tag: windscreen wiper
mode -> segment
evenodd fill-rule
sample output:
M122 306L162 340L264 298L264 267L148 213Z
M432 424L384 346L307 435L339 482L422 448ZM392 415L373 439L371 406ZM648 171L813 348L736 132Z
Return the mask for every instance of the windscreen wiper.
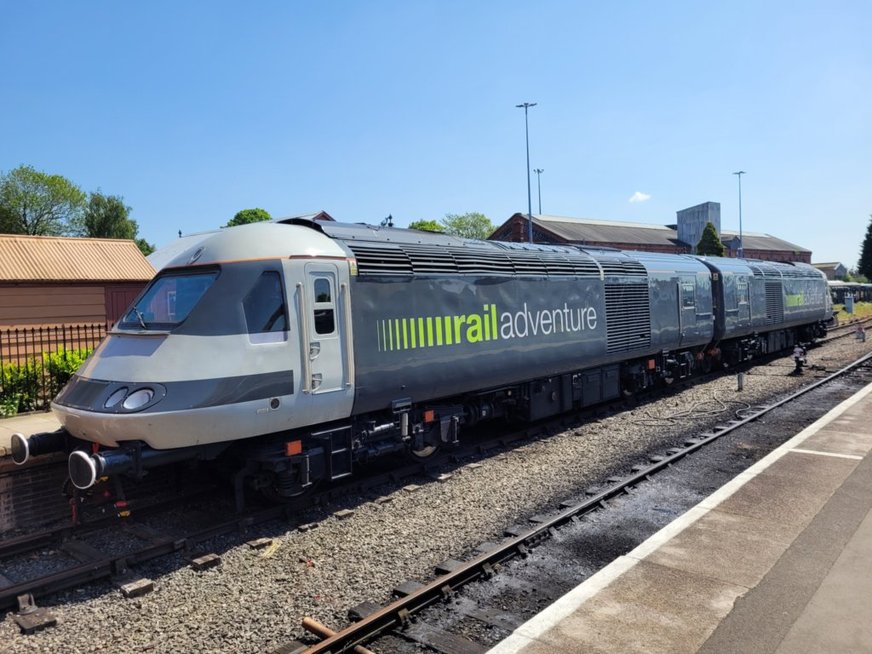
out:
M132 310L137 317L142 329L147 330L148 328L143 315L136 307L133 307Z

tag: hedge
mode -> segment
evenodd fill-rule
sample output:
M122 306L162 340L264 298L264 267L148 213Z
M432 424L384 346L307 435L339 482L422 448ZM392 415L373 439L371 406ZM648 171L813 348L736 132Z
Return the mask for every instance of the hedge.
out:
M0 366L0 417L9 417L21 412L38 410L47 408L48 404L60 391L70 378L90 354L90 349L61 349L55 352L43 354L38 358L31 358L22 363L5 363Z

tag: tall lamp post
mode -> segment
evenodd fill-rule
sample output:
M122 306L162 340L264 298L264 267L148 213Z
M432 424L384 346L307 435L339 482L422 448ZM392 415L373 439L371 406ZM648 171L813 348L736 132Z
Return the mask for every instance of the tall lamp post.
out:
M537 175L537 180L538 202L538 214L540 215L542 214L541 195L541 173L544 172L544 169L538 168L533 170Z
M743 246L742 217L742 203L741 180L741 176L747 172L741 170L732 173L738 177L738 186L739 208L739 244L738 255L741 259L744 253Z
M525 114L525 129L526 151L527 176L528 196L528 242L533 243L532 213L531 192L530 160L529 149L528 108L536 106L537 103L524 102L524 103L516 105L516 108L524 108Z

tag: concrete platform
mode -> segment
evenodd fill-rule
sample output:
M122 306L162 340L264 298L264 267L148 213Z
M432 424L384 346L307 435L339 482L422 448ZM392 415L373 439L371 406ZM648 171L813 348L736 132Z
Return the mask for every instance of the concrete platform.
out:
M51 412L39 412L26 414L0 419L0 457L9 456L12 433L20 432L26 436L41 432L51 432L59 428L60 424Z
M512 654L645 652L765 653L872 652L872 416L872 384L836 408L633 550L597 573L511 634L488 654Z

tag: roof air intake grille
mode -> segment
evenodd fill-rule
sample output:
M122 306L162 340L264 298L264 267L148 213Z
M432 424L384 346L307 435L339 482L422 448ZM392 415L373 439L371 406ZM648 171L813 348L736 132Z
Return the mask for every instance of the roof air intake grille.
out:
M359 275L424 275L443 274L485 276L569 276L592 278L599 278L599 268L590 256L545 252L516 251L499 249L428 245L424 244L379 244L344 241L357 260ZM638 268L644 276L644 268L637 264Z
M377 245L354 243L348 243L348 247L352 250L357 260L358 269L360 274L377 275L408 275L413 273L413 267L409 257L403 250L397 247L389 247Z
M632 260L614 259L605 259L600 261L604 272L605 276L634 277L646 278L647 274L645 267L641 263Z

